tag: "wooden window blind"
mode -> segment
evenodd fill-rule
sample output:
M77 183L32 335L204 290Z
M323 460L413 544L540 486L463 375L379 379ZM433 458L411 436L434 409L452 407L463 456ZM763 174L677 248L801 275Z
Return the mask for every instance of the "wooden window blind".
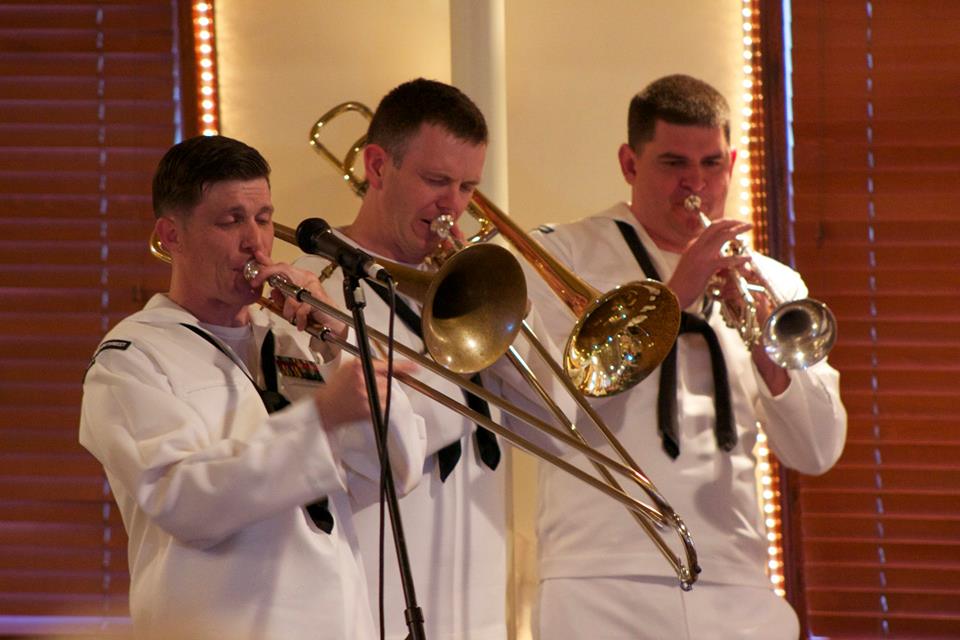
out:
M960 638L960 428L958 386L960 364L960 219L955 208L960 192L960 3L937 0L795 0L788 14L792 47L793 204L789 250L815 296L829 303L839 319L840 337L830 361L841 371L843 399L850 415L846 450L835 468L820 478L794 477L789 486L799 510L791 511L801 538L791 551L799 564L799 609L808 635L835 638Z
M82 376L98 341L116 321L140 308L152 292L166 288L168 268L149 256L147 242L153 221L150 198L151 175L161 155L180 136L180 37L191 38L189 11L171 0L114 1L110 2L0 2L0 297L0 401L0 632L38 633L53 621L104 620L127 615L126 535L99 464L77 442ZM188 135L196 124L185 122Z

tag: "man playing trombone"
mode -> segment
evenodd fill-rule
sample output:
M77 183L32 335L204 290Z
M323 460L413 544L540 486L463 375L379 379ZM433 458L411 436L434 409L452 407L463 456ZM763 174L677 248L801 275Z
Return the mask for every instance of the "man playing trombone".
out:
M772 450L783 464L805 473L823 473L837 461L845 440L846 414L839 397L837 372L824 361L803 370L785 370L771 361L762 345L746 349L736 329L726 327L718 306L705 296L717 274L748 271L747 257L722 251L750 226L724 217L724 208L735 157L729 143L729 109L721 94L705 83L683 75L657 79L632 100L628 118L628 141L618 152L622 171L633 200L572 224L542 227L535 237L555 256L602 292L629 281L653 278L669 284L684 311L678 343L656 373L630 390L594 403L596 409L684 519L696 544L702 573L691 591L681 591L668 567L623 508L586 492L550 465L541 465L539 632L543 639L608 638L796 638L799 632L795 612L772 592L765 570L768 544L758 507L753 450L761 420ZM554 295L536 277L528 278L529 293L555 342L562 344L573 323ZM762 255L753 259L766 278L786 299L804 298L805 286L796 272ZM718 296L733 307L743 307L733 287L722 283ZM755 307L761 326L771 312L768 297L759 293Z
M345 328L308 306L271 292L284 317L278 319L255 306L267 278L280 275L322 299L323 292L315 275L269 259L274 235L268 164L256 150L229 137L194 137L172 147L161 160L153 182L155 235L173 266L168 293L153 296L143 310L127 318L110 331L94 355L84 383L80 441L103 464L129 536L130 606L136 638L373 639L375 630L355 540L348 494L355 477L379 478L367 399L357 362L302 332L309 320L326 322L341 334ZM401 493L419 481L424 449L423 424L396 393L389 433L391 461ZM259 262L259 276L246 278L249 261ZM380 366L378 380L381 399L387 386Z
M498 442L492 433L426 397L408 395L415 412L425 420L427 438L427 455L422 483L400 502L416 592L425 618L426 636L432 640L505 640L505 486ZM368 187L355 219L336 233L375 257L421 270L442 243L434 222L443 216L460 217L482 177L488 131L482 114L470 99L453 86L419 78L396 87L382 99L370 123L363 159ZM379 514L375 505L378 487L370 483L367 497L354 492L357 528L372 597L376 598ZM385 594L386 638L401 639L407 636L398 574L390 562L385 562ZM395 340L419 351L424 351L419 302L408 298L398 301ZM383 290L366 286L367 322L385 333L389 311ZM451 398L465 397L458 385L424 370L416 376ZM308 255L295 263L319 273L328 262ZM338 268L325 283L331 295L340 290L342 275ZM477 398L466 397L468 405L478 408Z

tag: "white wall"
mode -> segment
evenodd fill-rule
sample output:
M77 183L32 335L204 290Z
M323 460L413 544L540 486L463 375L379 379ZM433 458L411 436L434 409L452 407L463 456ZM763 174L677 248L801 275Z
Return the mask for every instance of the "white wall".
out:
M533 225L548 221L566 221L596 212L629 195L617 163L617 147L626 140L626 117L628 102L648 81L669 73L688 73L712 83L731 101L731 107L740 113L738 85L741 72L739 0L598 0L571 2L544 0L507 2L507 51L510 201L512 214Z
M356 99L374 109L382 95L401 82L420 76L450 81L449 7L446 0L359 0L345 1L287 0L283 2L263 2L259 0L226 0L215 3L222 133L242 140L261 150L273 168L271 181L277 221L294 227L302 218L322 216L333 224L349 222L357 210L358 200L343 184L334 168L307 145L309 131L316 119L334 105ZM329 137L332 147L342 152L366 130L366 122L353 113L333 123ZM296 255L294 249L277 244L277 254L286 260Z

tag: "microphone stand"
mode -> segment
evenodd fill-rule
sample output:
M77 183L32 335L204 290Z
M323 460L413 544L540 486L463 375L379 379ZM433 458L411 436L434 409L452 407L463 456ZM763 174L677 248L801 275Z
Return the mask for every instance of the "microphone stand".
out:
M380 407L371 351L363 312L366 302L360 283L360 278L348 269L344 269L343 288L346 307L352 312L357 342L373 424L387 504L396 551L405 604L404 616L409 630L408 638L412 640L426 640L423 613L417 604L414 587L394 483L387 453L387 425Z

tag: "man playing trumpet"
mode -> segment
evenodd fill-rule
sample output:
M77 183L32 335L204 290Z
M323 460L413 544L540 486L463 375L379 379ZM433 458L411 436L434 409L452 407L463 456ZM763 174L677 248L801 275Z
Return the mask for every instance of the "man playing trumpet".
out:
M784 370L770 361L761 345L746 349L736 330L727 327L705 295L716 274L745 268L746 256L726 254L721 248L751 227L723 216L736 153L730 147L729 107L714 87L688 76L669 76L651 83L630 102L627 143L619 147L620 166L632 200L572 224L542 227L535 237L554 255L602 292L628 281L652 278L668 283L685 311L675 349L655 373L630 391L595 402L594 406L685 521L693 537L703 571L692 591L683 592L661 557L621 507L585 492L549 465L541 465L539 630L541 638L797 638L797 615L772 590L765 572L768 545L757 500L754 450L761 420L772 450L783 464L805 473L823 473L837 461L845 440L846 414L839 397L838 374L824 361L805 370ZM555 342L562 344L573 323L554 295L536 278L528 278L529 293ZM800 275L767 257L754 256L766 279L788 300L806 296ZM770 312L768 301L760 295L757 311L761 324ZM721 287L721 296L734 296L733 287ZM705 229L698 208L712 221Z

